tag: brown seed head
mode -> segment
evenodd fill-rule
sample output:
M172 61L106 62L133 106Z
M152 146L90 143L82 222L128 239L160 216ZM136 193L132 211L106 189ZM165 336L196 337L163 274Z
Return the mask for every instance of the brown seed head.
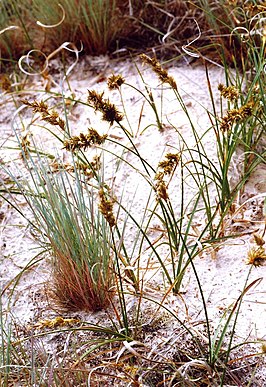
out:
M48 106L45 102L41 101L39 102L35 100L36 101L31 102L27 100L22 100L23 103L28 106L32 108L34 113L41 113L42 119L47 122L51 124L51 125L58 126L63 130L65 130L65 121L59 117L59 114L54 110L53 109L50 113Z
M21 138L20 140L20 144L23 151L21 155L22 157L22 155L26 157L27 159L29 155L29 151L30 143L29 134L28 132L24 132L24 133Z
M93 128L89 128L88 130L88 134L81 133L77 136L73 136L70 138L64 141L64 148L69 151L81 150L82 149L86 150L87 148L92 146L95 145L100 145L104 142L107 137L107 135L106 134L102 136L94 129Z
M99 207L100 212L101 212L106 220L109 224L111 228L116 225L116 221L113 212L113 201L107 199L104 191L102 187L99 191L99 196L100 200Z
M257 246L263 246L265 243L264 239L259 235L255 233L254 232L253 237L255 242Z
M224 132L228 132L231 128L232 123L230 119L226 116L222 118L220 125L220 129L224 134Z
M81 170L88 180L94 177L95 177L95 172L99 170L100 170L101 166L100 156L97 155L93 157L93 160L88 163L82 162L76 162L76 165L77 169Z
M161 179L162 180L158 180L155 185L156 193L158 198L166 200L170 197L168 197L167 187L165 181Z
M112 126L114 122L118 122L122 121L123 117L123 115L119 112L114 104L110 103L109 99L104 99L103 97L103 93L99 94L94 90L90 91L89 89L88 103L92 105L94 107L95 111L100 111L102 114L102 120L109 122Z
M177 90L177 86L175 81L173 77L169 75L167 71L164 69L162 67L158 60L155 58L151 58L149 57L145 54L141 54L140 57L143 63L144 64L148 64L153 70L155 72L162 83L167 83L175 90Z
M241 117L241 119L244 119L249 117L252 116L253 109L254 105L253 102L251 102L247 104L242 106L239 110L239 113Z
M220 128L222 132L229 131L234 123L239 122L251 116L254 104L251 102L245 105L244 105L238 109L234 109L228 110L227 114L223 117L220 124Z
M248 264L256 266L261 266L265 264L266 256L265 249L261 246L257 246L259 247L252 247L249 249L247 259L248 257L247 264Z
M48 116L49 114L48 105L43 101L38 102L38 101L35 100L31 102L29 100L23 99L20 101L27 106L31 107L33 110L33 112L46 113Z
M166 174L170 175L173 171L174 169L177 165L180 159L180 155L179 154L167 153L165 157L166 160L159 162L158 167L162 168L164 172L164 174Z
M156 192L157 196L158 199L162 199L166 200L168 199L168 195L167 188L166 184L164 180L164 176L165 176L164 172L158 172L155 176L155 180L156 182L154 187Z
M107 83L108 87L110 90L119 89L121 85L125 82L125 79L120 74L116 75L113 74L108 78Z
M219 84L218 87L218 89L223 97L231 101L232 101L236 100L239 96L239 90L234 86L229 86L227 87L222 84Z

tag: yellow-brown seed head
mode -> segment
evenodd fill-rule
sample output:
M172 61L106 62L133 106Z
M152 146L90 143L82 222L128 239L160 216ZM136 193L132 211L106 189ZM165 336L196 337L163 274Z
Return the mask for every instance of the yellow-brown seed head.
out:
M162 67L158 60L155 58L151 58L149 57L145 54L141 54L140 57L143 63L149 65L157 75L162 83L167 83L175 90L177 90L177 86L175 81L173 77L169 75L167 71L164 69Z
M64 148L69 151L81 150L81 149L85 150L89 147L93 146L94 145L100 145L104 142L107 137L107 135L106 134L102 136L94 129L93 128L89 128L88 130L88 134L81 133L77 136L73 136L70 138L64 141Z
M124 115L120 113L114 104L110 103L109 99L104 99L103 96L104 93L99 94L94 90L90 91L89 89L88 103L92 105L94 107L95 111L98 111L102 113L102 120L106 121L113 125L114 122L118 122L122 121Z
M24 133L21 138L20 143L21 147L23 151L21 155L22 157L22 155L26 157L27 159L29 155L29 151L30 143L29 134L28 132L24 132Z
M255 105L251 102L244 105L238 109L234 109L228 110L227 114L221 119L220 128L221 131L224 132L229 131L234 123L241 122L239 121L244 120L252 115L253 107Z
M49 114L48 105L43 101L37 102L39 101L34 100L33 102L28 101L30 100L22 99L21 102L27 106L31 107L35 113L37 113L36 112Z
M253 237L255 242L257 246L263 246L265 244L265 240L259 235L255 233L254 232Z
M239 113L241 117L241 119L244 119L249 117L252 116L253 109L254 105L253 102L251 102L244 105L239 109Z
M77 169L81 170L86 178L90 179L94 177L95 177L95 172L99 170L100 170L101 166L100 156L97 155L93 157L93 160L88 163L82 162L77 162L76 165Z
M257 246L259 247L251 247L248 252L247 257L248 258L247 263L248 264L256 266L256 267L261 266L265 264L266 256L265 249L261 246Z
M222 84L219 84L218 87L219 92L220 90L221 96L222 96L230 101L232 101L236 100L239 96L239 90L234 86L229 86L227 87Z
M118 75L113 74L108 78L107 82L108 88L111 90L119 89L121 85L125 82L125 79L121 76L123 75L118 74Z
M100 188L99 192L99 196L100 200L99 207L100 212L101 212L106 220L109 224L111 228L116 225L116 221L113 212L113 201L107 199L104 191L103 188Z
M59 117L59 115L55 110L49 111L49 107L48 106L45 102L41 101L39 102L35 100L31 102L27 100L22 100L22 101L25 105L30 107L32 108L34 113L41 113L42 119L47 122L51 124L51 125L58 126L63 130L65 130L65 121Z
M161 180L157 180L156 184L155 185L156 193L158 198L161 199L167 200L169 198L168 196L167 187L165 182L162 178Z
M159 162L158 167L162 168L163 169L163 173L166 174L170 175L173 171L177 165L180 159L180 155L178 154L169 153L165 155L165 160Z

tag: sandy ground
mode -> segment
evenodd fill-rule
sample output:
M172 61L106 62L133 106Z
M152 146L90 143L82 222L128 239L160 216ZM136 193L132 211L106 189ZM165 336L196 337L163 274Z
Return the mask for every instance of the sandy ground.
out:
M61 312L49 299L48 283L52 280L50 276L49 257L32 266L17 280L15 288L11 282L40 251L31 230L23 219L5 202L1 199L1 276L0 281L2 289L6 289L3 298L3 315L25 331L41 320L54 318L59 315L78 318L84 321L103 322L106 318L105 313L87 314L82 312L74 314ZM256 230L261 231L264 225L263 202L266 192L266 165L257 168L247 185L245 200L248 199L243 211L243 219L235 225L229 224L227 232L241 231L244 235L221 243L215 252L211 247L194 260L207 303L211 326L217 327L225 310L233 305L243 290L246 278L250 267L246 265L247 252L252 244L252 232ZM139 152L155 167L165 153L174 147L179 148L179 142L176 129L184 135L188 144L193 144L193 137L186 117L175 99L172 91L167 89L163 90L163 120L166 125L165 131L160 134L153 125L143 132L146 126L155 122L151 112L132 88L123 85L123 98ZM251 342L241 349L235 357L261 352L261 341L266 340L265 267L253 268L247 284L257 279L261 279L244 297L235 331L234 343ZM126 82L143 90L143 85L133 63L129 61L120 64L113 63L105 57L96 60L84 58L69 78L71 90L64 84L67 96L74 93L76 99L86 101L87 89L94 89L105 92L118 107L122 108L118 92L107 92L106 75L119 72L126 77ZM209 119L205 109L211 109L208 93L205 71L201 66L171 66L169 73L174 76L183 99L199 132L203 134L210 125ZM16 141L12 127L20 131L22 127L21 116L26 129L32 118L30 110L22 109L18 115L18 105L9 94L1 94L0 98L1 110L0 118L1 148L1 161L10 167L17 176L21 176L23 167L17 150L12 149L15 145ZM180 297L169 295L165 301L166 305L178 314L179 318L195 329L198 335L204 335L204 315L198 287L193 272L189 266L185 276ZM117 196L122 185L125 201L134 199L132 207L135 217L140 219L146 204L149 193L149 189L138 176L122 166L117 175L112 157L106 160L105 174L107 182L111 182ZM123 133L116 128L109 129L92 110L80 104L76 104L70 109L69 120L73 133L84 132L88 126L93 126L103 134L107 131L118 139L123 137ZM178 323L160 310L158 329L156 333L156 346L169 356L175 352L178 339ZM251 386L266 386L266 375L263 357L255 356L244 360L239 366L238 375L242 372L246 379L235 385L246 386L253 370L255 374ZM145 272L144 287L146 294L159 300L163 298L164 282L159 270ZM47 99L49 95L35 90L43 90L45 81L42 77L36 76L27 82L23 96L28 98ZM40 126L40 120L36 120L30 128L36 141L45 144L45 149L55 150L58 145ZM148 69L143 75L146 83L151 87L156 101L160 105L161 90L156 76ZM220 102L217 85L224 80L222 68L211 67L210 76L216 102ZM209 134L204 141L209 156L215 160L215 137ZM154 305L143 304L143 323L147 324L156 309ZM50 66L52 79L60 83L60 67L55 60ZM155 338L148 334L144 341L146 345L152 347ZM130 224L127 229L127 244L133 243ZM53 351L57 351L57 345L52 338L47 341ZM51 106L59 101L58 97L49 96L48 102ZM20 197L19 205L22 210L29 213L24 201ZM170 195L176 196L177 188L173 180ZM51 84L51 91L56 92L60 91L58 85ZM150 231L156 240L160 233L154 229ZM134 307L134 298L129 305L129 309ZM235 176L238 159L232 175ZM119 147L114 147L114 152L119 152ZM5 179L6 175L2 172L1 176ZM178 208L178 196L175 202ZM132 156L127 156L130 162Z

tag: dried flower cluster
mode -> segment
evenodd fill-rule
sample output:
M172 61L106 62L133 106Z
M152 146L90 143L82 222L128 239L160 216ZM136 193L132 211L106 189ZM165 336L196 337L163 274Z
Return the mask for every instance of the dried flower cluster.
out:
M227 87L222 84L220 84L218 85L218 89L220 92L222 97L223 97L229 100L229 101L233 101L236 100L239 96L239 90L234 86L229 86Z
M35 100L31 102L27 100L22 100L22 103L32 108L35 113L37 112L42 114L41 115L43 120L51 124L51 125L58 126L63 130L65 130L65 121L59 117L59 115L55 110L49 111L49 109L48 105L44 102L43 101L39 102Z
M59 316L49 320L41 320L32 326L32 328L36 328L37 329L42 330L46 328L50 328L54 329L60 327L68 326L72 326L78 323L80 323L80 320L72 318L64 318L60 316Z
M103 188L100 188L99 192L99 196L100 200L99 207L100 212L101 212L108 223L109 223L110 227L112 227L116 225L116 222L113 211L113 207L114 201L112 200L107 199L106 195Z
M248 252L248 259L247 264L250 264L256 266L260 266L264 264L266 259L266 255L265 248L261 246L257 246L255 247L251 247Z
M112 74L108 79L107 82L108 88L111 90L119 89L121 85L125 82L125 79L120 74L116 75Z
M256 244L256 245L261 246L263 246L265 243L264 239L259 235L255 233L253 235L254 240Z
M123 117L123 115L119 112L114 104L110 103L109 99L104 99L103 96L104 92L100 94L93 90L91 92L89 89L88 103L94 107L95 111L98 111L102 113L102 120L109 122L112 126L114 122L118 122L122 121Z
M234 123L240 122L240 121L245 119L251 116L252 114L254 104L251 102L244 105L238 109L232 109L228 111L226 115L222 118L220 126L221 131L224 132L229 131Z
M76 165L77 169L82 170L84 175L89 179L93 178L95 176L94 172L100 170L101 166L100 156L96 155L97 156L94 156L92 161L91 162L87 164L85 163L77 162Z
M29 155L29 152L28 147L30 146L29 133L30 132L24 132L21 137L20 142L21 147L23 151L23 157L24 155L27 159Z
M51 170L51 172L55 173L62 170L67 171L73 172L73 166L71 164L64 162L63 162L60 160L55 158L49 164L49 166L50 170L48 172L49 174Z
M89 179L93 178L96 174L94 172L99 170L101 167L100 156L96 155L97 156L94 156L92 161L88 163L82 162L77 161L75 164L77 169L82 171L84 175L85 176ZM62 162L60 160L54 159L50 164L51 171L54 172L62 171L62 170L70 172L74 172L74 168L73 165L68 163Z
M85 150L93 145L100 145L104 142L107 137L107 135L106 134L102 136L94 129L93 128L89 128L88 130L88 134L81 133L77 136L73 136L70 138L64 141L64 147L66 150L74 152L76 150L81 150L81 149Z
M165 155L165 160L159 162L158 167L163 169L164 174L166 174L170 175L178 164L178 163L180 159L180 155L178 154L169 153Z
M155 187L156 192L158 199L161 199L166 200L169 198L167 190L167 187L164 178L164 173L162 172L160 172L156 174L155 179L156 180Z
M253 265L257 267L260 266L264 265L266 261L266 253L264 245L265 243L264 239L260 236L254 233L253 238L254 236L255 245L249 249L247 256L247 264Z
M166 200L168 199L167 186L164 179L165 175L169 175L174 172L175 169L178 164L180 159L180 155L178 154L169 153L165 155L165 160L159 162L158 167L164 170L158 172L155 177L156 182L155 184L155 188L158 199L159 198Z
M149 65L157 75L162 83L167 83L175 90L177 90L177 86L175 81L173 77L169 75L167 71L164 69L162 67L158 60L155 58L151 58L144 54L141 54L140 57L143 63Z

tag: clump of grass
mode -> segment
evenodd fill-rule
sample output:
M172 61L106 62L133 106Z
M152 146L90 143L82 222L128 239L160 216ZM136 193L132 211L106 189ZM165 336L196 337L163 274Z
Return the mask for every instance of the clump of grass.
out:
M199 0L194 4L198 9L202 11L205 17L205 21L209 28L209 37L212 43L212 47L216 52L216 58L221 61L226 66L232 65L245 70L254 63L251 58L255 50L258 52L263 48L264 44L263 19L264 19L265 7L263 4L257 4L250 2L243 4L239 1L228 1L224 0L220 1L207 1ZM206 34L205 29L202 28L203 33Z
M242 172L243 182L250 175L259 162L265 160L264 142L265 138L265 131L262 123L265 119L265 94L263 90L265 82L264 60L265 50L265 7L261 4L251 4L247 2L243 6L237 1L231 2L221 1L207 2L199 0L198 5L204 13L212 31L213 46L217 51L217 56L222 64L225 72L226 85L220 85L221 95L228 100L228 110L226 114L222 114L221 128L226 130L234 128L225 143L232 143L231 138L243 152L243 167Z
M60 171L53 175L49 172L43 171L36 176L42 179L41 186L44 192L39 191L36 196L30 198L31 204L36 210L34 214L37 219L40 230L45 230L45 234L48 239L53 259L53 281L56 297L63 306L71 310L98 310L108 306L113 295L113 268L110 235L106 221L92 203L93 192L81 186L79 182L82 177L81 171L77 172L78 182L71 187L70 179L65 171Z
M73 0L63 0L60 4L64 10L65 18L63 22L55 28L43 28L43 33L47 43L55 47L67 40L77 44L80 41L82 41L87 53L94 54L102 54L107 52L110 46L117 36L119 30L119 26L116 22L117 14L117 0L94 1L94 2L82 0L78 5ZM38 0L34 0L32 8L32 13L31 17L36 20L40 21L45 25L55 25L61 18L62 11L57 4L52 1L47 1L45 4Z
M29 17L29 9L16 1L11 0L9 1L4 1L0 3L0 31L2 32L1 36L0 45L0 62L4 61L4 63L15 62L18 57L27 49L31 49L33 45L31 38L29 34L30 25L27 21Z
M25 141L20 141L22 155L30 181L26 179L20 181L14 177L14 181L30 207L34 221L34 227L40 234L40 241L52 257L52 269L53 275L52 288L57 299L62 306L70 310L98 310L108 306L113 296L114 276L110 232L108 223L95 204L95 190L82 182L88 177L87 170L79 166L84 165L80 160L75 164L57 163L56 167L47 160L29 140ZM65 130L65 124L55 111L49 112L46 104L25 101L26 104L42 114L42 119L54 125L59 126L61 130ZM85 147L95 144L97 132L90 129L89 138L84 136L86 142ZM69 144L65 143L65 147L69 147L70 151L74 152L84 146L84 142L80 141ZM92 174L93 163L88 166ZM92 175L97 176L96 169Z
M197 28L195 22L195 18L202 28L206 25L205 15L196 5L199 1L163 1L159 1L147 2L143 3L136 1L131 1L131 8L129 14L129 21L125 25L121 35L121 41L127 43L125 44L139 53L139 47L143 51L150 50L161 58L166 58L170 61L174 58L179 58L183 56L181 47L197 36ZM206 38L203 40L196 42L197 46L207 45L210 41Z
M66 41L71 42L78 46L81 40L86 53L94 55L106 54L114 45L124 23L119 11L119 2L116 0L103 0L91 1L83 0L77 5L75 0L64 0L59 4L52 1L43 2L38 0L31 1L16 1L10 0L0 3L0 30L6 29L12 25L17 26L17 31L9 30L3 35L0 43L1 59L5 61L15 61L27 51L33 49L42 51L46 55L53 51Z

